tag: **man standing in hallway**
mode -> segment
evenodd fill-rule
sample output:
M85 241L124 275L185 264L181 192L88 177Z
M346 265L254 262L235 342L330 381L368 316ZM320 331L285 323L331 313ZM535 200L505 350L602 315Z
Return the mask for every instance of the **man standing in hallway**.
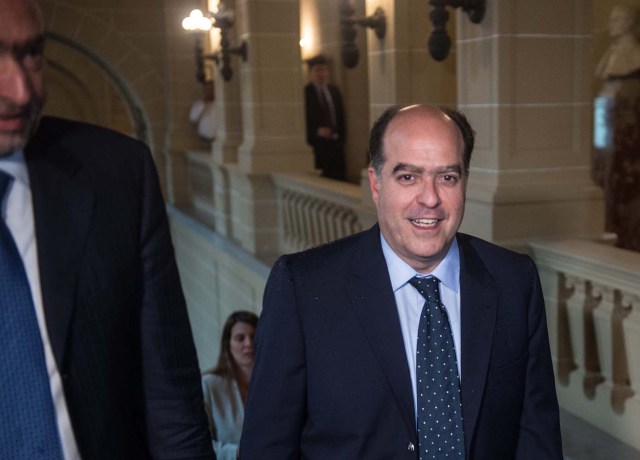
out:
M342 98L339 88L329 82L329 64L327 58L321 54L307 60L308 66L309 82L305 87L305 111L307 144L313 147L315 168L322 171L322 176L334 179L345 180L345 157L344 150L346 133Z
M150 153L143 143L105 129L40 115L43 104L44 28L40 9L34 0L0 0L0 198L2 214L0 221L0 403L0 458L13 460L50 459L214 459L202 401L198 365L172 247L164 204Z
M558 409L542 293L536 267L530 258L458 232L463 216L474 134L464 115L449 108L419 105L386 109L371 129L369 177L379 223L367 231L297 254L283 256L275 263L266 287L262 314L255 338L256 354L240 450L243 460L296 458L315 459L425 459L562 460Z

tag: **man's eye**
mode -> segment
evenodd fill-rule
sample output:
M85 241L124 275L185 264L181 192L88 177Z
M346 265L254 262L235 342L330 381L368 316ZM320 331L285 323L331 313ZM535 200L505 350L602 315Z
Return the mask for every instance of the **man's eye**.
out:
M410 174L405 174L398 176L398 180L402 182L410 182L414 180L414 176Z
M40 70L44 62L44 41L38 41L15 51L16 59L28 70Z
M44 59L43 55L33 55L29 54L22 61L26 69L31 70L39 70L43 67Z
M458 182L458 177L454 175L445 175L441 177L444 182L454 184Z

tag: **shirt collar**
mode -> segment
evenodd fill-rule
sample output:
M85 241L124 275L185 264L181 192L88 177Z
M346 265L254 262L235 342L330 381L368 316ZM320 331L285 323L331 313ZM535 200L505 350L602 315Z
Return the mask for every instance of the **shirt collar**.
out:
M417 272L397 255L389 245L381 232L380 235L382 248L390 277L392 288L394 292L403 287L409 280L415 276L426 276ZM446 286L455 292L459 292L460 259L457 239L454 239L450 249L444 259L430 274L436 277Z
M25 160L23 151L21 149L14 152L10 155L0 157L0 169L14 177L14 180L18 181L24 184L28 187L29 185L29 179L26 162Z

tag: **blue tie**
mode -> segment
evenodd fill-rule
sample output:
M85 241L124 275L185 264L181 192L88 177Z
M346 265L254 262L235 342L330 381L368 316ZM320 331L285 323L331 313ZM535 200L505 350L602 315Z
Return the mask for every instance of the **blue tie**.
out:
M1 416L0 431L0 458L13 460L52 459L62 459L62 454L42 342L28 281L21 257L11 234L3 218L0 218L0 412ZM3 201L13 177L0 170L0 205Z
M454 344L447 313L440 300L439 281L436 277L413 277L409 283L415 287L426 300L421 315L418 332L416 362L417 406L417 420L420 460L433 459L464 459L464 435L462 421L462 410L460 394L460 383Z

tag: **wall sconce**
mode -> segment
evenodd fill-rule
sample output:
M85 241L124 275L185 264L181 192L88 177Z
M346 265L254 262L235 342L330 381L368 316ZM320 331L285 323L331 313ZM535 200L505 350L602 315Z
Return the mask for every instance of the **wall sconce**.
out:
M433 30L428 41L428 46L431 56L437 61L445 60L448 55L451 44L451 40L446 29L446 24L449 18L449 14L445 7L448 6L455 8L462 7L462 10L468 15L471 22L477 24L481 22L484 16L486 8L486 0L428 0L433 9L430 14L430 18L433 25Z
M373 15L363 18L356 19L352 17L355 13L355 9L349 0L342 0L340 6L341 28L341 37L342 41L341 52L341 57L343 65L347 68L353 68L357 66L359 59L359 51L355 44L355 39L357 32L355 25L359 25L364 27L373 29L376 35L379 39L383 39L386 33L386 18L383 10L378 6Z
M197 32L207 32L213 27L220 29L220 50L211 54L204 54L200 35L196 36L196 45L195 49L196 53L197 79L203 83L205 79L204 68L204 60L213 60L217 65L221 65L221 73L224 80L227 81L231 80L233 73L231 66L231 55L237 55L241 57L245 63L247 59L248 47L244 40L241 45L231 48L229 38L229 30L234 24L234 15L233 11L227 10L221 1L216 12L208 12L206 18L200 10L193 10L189 17L184 18L182 22L182 27L186 30Z

